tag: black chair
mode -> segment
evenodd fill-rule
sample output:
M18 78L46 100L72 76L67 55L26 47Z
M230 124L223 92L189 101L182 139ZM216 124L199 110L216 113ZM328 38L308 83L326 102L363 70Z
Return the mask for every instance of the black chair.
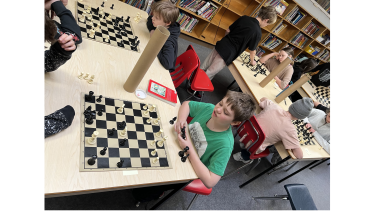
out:
M289 200L292 208L294 210L317 210L317 209L313 200L306 186L302 184L288 184L283 186L286 190L288 195L277 195L277 194L273 197L252 197L255 201L255 199L272 200Z

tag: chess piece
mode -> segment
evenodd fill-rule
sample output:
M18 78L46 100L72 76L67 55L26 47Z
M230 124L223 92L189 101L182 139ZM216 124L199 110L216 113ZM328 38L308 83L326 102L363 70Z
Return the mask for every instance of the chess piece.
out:
M86 12L84 11L79 19L79 21L84 23L86 19Z
M159 117L155 119L154 118L153 124L158 124L160 120L160 117Z
M177 117L175 117L174 116L173 121L176 121L177 119Z
M111 4L113 5L109 8L113 10L114 8L114 4Z
M90 165L94 165L95 163L96 158L97 160L97 155L93 155L88 161L89 166Z
M126 127L120 132L120 136L125 136L127 131L127 127Z
M185 162L187 158L189 155L188 153L187 155L181 158L181 161L184 162Z
M97 26L95 29L96 32L100 32L101 31L101 27L98 23Z
M109 42L109 35L103 35L104 40L105 42Z
M164 140L159 140L157 143L158 147L163 147L165 140L163 139Z
M185 156L184 155L184 153L188 152L186 151L190 149L189 148L187 145L183 150L184 151L181 151L177 154L181 157Z
M130 19L130 16L128 16L126 20L124 21L128 23L129 23Z
M150 142L150 144L151 146L155 146L156 141L154 140Z
M102 8L100 8L98 13L101 17L104 13L104 12Z
M91 125L93 123L93 119L91 115L89 115L89 116L86 120L85 122L87 122L85 123Z
M155 112L156 110L156 105L151 105L151 109L150 110L151 112Z
M125 104L122 105L122 106L117 109L118 114L119 113L123 113L123 111Z
M98 131L94 131L92 135L92 137L87 140L89 144L93 145L94 144L96 143L96 139L99 134L99 132Z
M92 19L92 15L91 14L87 14L87 16L86 16L89 21L93 20Z
M120 146L124 146L126 141L129 139L124 138L126 139L124 139L119 142Z
M91 84L93 83L93 79L91 79L87 80L88 83Z
M118 127L119 125L119 128L124 128L126 124L126 122L125 121L121 121L123 122L119 123Z
M155 156L157 152L157 149L156 149L150 153L152 154L150 155Z
M96 102L100 103L101 102L102 94L101 96L100 94L98 99L96 99Z
M101 6L102 7L104 7L104 2L105 4L104 0Z
M113 136L115 131L115 128L111 128L113 129L108 131L108 135Z
M171 120L168 122L172 125L175 123L173 122L175 121Z
M82 71L78 77L79 79L83 79L82 78L84 74Z
M111 21L112 21L111 16L112 18L111 13L109 13L109 14L106 18L106 20Z
M98 115L101 116L104 114L102 113L104 110L105 109L100 109L102 110L98 111Z
M124 160L119 160L121 161L117 163L117 167L120 168L121 168L124 162Z
M163 130L161 128L160 131L155 134L157 138L158 137L162 137L161 136L163 132Z
M145 116L149 115L149 109L148 109L144 111L143 114L143 115L147 115Z
M159 157L155 158L152 160L153 165L154 164L157 163L159 161Z
M151 123L152 119L151 117L146 120L147 123Z
M147 104L146 106L145 104L142 108L145 110L149 109L148 108Z
M89 74L88 72L87 74L82 78L86 80L88 78Z
M90 31L89 37L94 38L95 36L95 30L92 28Z
M100 151L101 156L102 155L105 155L106 153L107 147L104 147L103 150Z

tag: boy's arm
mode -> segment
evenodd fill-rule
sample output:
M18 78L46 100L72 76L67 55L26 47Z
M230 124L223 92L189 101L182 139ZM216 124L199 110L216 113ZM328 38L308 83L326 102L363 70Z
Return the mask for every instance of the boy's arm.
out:
M225 33L225 35L229 34L230 33L230 29L228 28Z
M288 70L285 75L281 80L280 78L281 82L282 83L278 84L281 89L283 89L289 84L293 74L293 69L292 68L288 69Z
M259 61L264 64L267 60L274 56L277 56L279 54L275 52L273 53L272 53L262 56Z
M186 129L185 132L186 136L186 140L182 139L181 135L182 134L178 133L178 138L181 149L185 148L186 146L190 147L186 154L189 154L189 159L192 165L194 170L198 177L203 183L207 188L211 188L215 186L219 181L222 177L210 171L201 161L193 145L189 135L188 128L187 124L185 124Z
M256 65L256 63L254 59L255 59L256 51L257 50L254 50L250 51L250 59L251 65L254 65L252 66Z
M301 148L294 148L296 149L292 149L291 151L296 158L298 159L302 159L303 157L303 152Z
M173 68L175 64L173 64L174 60L174 53L175 55L174 49L175 51L173 43L169 40L167 40L164 45L160 51L157 56L160 62L165 69L169 70Z
M179 110L175 126L175 130L179 135L181 127L183 127L185 122L186 122L188 116L189 116L190 111L189 102L191 101L184 101L179 109Z

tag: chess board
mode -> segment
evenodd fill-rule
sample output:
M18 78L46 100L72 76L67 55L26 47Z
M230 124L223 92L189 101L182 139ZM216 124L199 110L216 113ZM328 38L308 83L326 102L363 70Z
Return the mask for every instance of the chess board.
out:
M315 89L313 94L314 96L318 101L319 102L326 107L330 108L330 88L321 86L320 86Z
M298 139L300 140L300 144L301 146L312 145L316 145L315 141L316 141L313 134L309 131L307 129L305 126L305 123L302 121L304 120L296 120L292 121L297 130Z
M84 10L86 11L90 6L77 2L77 11L76 16L77 22L81 30L82 37L113 46L122 48L133 51L140 52L139 46L135 47L130 44L135 41L135 36L132 29L131 22L124 22L126 18L124 16L124 20L120 20L117 27L115 25L115 21L117 17L115 15L111 15L111 21L106 20L106 18L101 20L98 12L98 16L94 12L95 8L92 8L88 11L91 11L92 19L93 26L87 24L90 22L86 16L85 18L85 22L82 22L79 20ZM94 38L89 37L90 29L97 27L98 23L101 27L98 32L95 32ZM105 41L104 34L109 36L108 42ZM103 16L107 17L110 13L104 12ZM124 33L118 33L119 31ZM124 26L124 29L121 28Z
M156 133L162 129L161 121L155 125L155 122L147 123L148 117L156 118L160 117L157 106L154 112L150 112L145 116L143 107L147 104L105 97L101 97L101 102L97 102L98 96L92 96L90 101L85 99L85 94L81 92L81 119L80 162L80 171L115 171L134 170L157 169L169 169L173 167L167 149L167 140L161 148L156 144L151 144L155 140L162 140L163 135L157 138ZM90 105L92 111L97 111L104 110L101 116L96 113L92 124L87 124L84 112ZM89 144L88 141L91 137L94 131L98 131L99 133L94 144ZM122 128L118 125L124 121L126 122L127 132L125 136L121 136ZM98 156L94 165L89 165L88 160L94 155ZM123 113L118 113L116 110L124 104ZM101 156L100 151L107 146L106 154ZM128 138L123 147L118 143L125 139ZM124 161L121 168L117 167L117 162ZM108 135L112 128L115 128L113 135ZM151 152L157 149L156 155L152 157ZM159 161L155 163L151 162L157 157L159 157Z
M254 59L257 65L255 66L250 65L250 55L244 51L240 56L240 57L243 62L242 66L245 65L252 71L255 72L259 72L257 71L262 70L263 74L263 75L267 76L267 71L269 71L265 68L264 63L263 65L258 58L258 61L255 57ZM261 72L260 74L262 74Z

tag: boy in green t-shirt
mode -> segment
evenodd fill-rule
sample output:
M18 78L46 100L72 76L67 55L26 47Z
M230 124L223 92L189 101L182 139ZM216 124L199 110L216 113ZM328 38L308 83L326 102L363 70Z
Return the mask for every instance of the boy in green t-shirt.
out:
M220 102L215 105L211 104L191 101L185 101L180 107L177 120L175 126L175 130L178 134L179 143L181 148L189 147L187 153L191 163L196 173L203 183L208 188L214 187L223 175L227 164L230 158L233 149L234 141L231 126L239 125L243 121L250 118L253 114L256 108L254 103L248 94L238 92L228 91L224 98ZM186 120L188 116L193 117L192 121L189 124L190 136L187 131L185 140L181 136L181 128L185 126L187 128ZM194 145L198 152L194 151Z

